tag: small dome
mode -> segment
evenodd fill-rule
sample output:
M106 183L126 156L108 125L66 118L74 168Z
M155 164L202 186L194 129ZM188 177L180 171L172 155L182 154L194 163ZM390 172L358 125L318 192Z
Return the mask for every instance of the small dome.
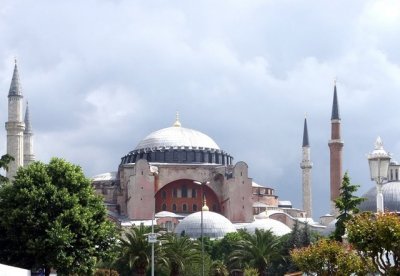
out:
M220 150L219 146L215 142L212 138L198 131L178 126L174 126L166 128L153 132L146 137L139 143L135 149L136 150L144 149L183 148L187 147L193 149L207 148L216 150Z
M337 219L335 219L331 221L322 232L323 236L328 236L332 234L335 230L336 229L336 225Z
M244 227L248 232L254 234L256 229L263 230L271 230L274 235L278 236L282 236L291 232L291 229L286 225L279 221L273 219L267 218L263 218L265 219L258 219Z
M168 217L173 218L179 218L183 217L172 212L166 211L161 211L155 214L156 219L157 218L164 218Z
M236 232L234 225L225 217L217 213L209 211L203 211L203 236L206 237L215 238L213 239L223 238L227 233ZM191 238L197 239L197 238L201 237L201 212L197 212L189 215L180 222L175 228L174 232L179 235L183 233Z
M383 184L382 189L383 199L384 205L384 209L393 212L400 212L400 182L390 182ZM376 201L376 196L377 194L376 187L373 187L365 193L365 194L361 196L367 199L362 202L359 206L360 211L369 211L376 212L377 208Z

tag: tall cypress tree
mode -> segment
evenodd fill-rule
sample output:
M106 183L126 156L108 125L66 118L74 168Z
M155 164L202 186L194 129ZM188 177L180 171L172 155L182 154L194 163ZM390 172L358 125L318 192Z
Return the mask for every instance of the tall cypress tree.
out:
M358 189L360 185L352 185L350 181L350 177L348 176L348 172L346 172L343 178L342 184L340 190L340 197L335 200L335 205L339 212L339 216L337 217L336 228L332 236L336 241L342 241L342 237L345 233L345 223L351 218L353 214L355 214L359 212L358 206L361 202L365 200L365 198L361 198L354 195L354 194Z

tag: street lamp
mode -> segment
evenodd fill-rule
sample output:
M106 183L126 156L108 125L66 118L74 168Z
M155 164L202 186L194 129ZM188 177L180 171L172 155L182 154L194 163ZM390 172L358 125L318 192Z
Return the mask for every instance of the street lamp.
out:
M376 200L377 204L377 212L384 212L384 207L383 196L382 191L383 181L387 179L389 166L391 157L389 153L384 150L382 141L379 135L375 143L375 148L368 156L368 161L369 163L371 180L376 181L377 192L377 196Z
M201 240L202 258L202 276L204 276L205 271L204 262L204 249L203 232L203 206L201 206ZM204 182L196 181L192 181L196 184L200 185L201 187L201 191L202 201L204 201L204 188L203 190L204 185L206 185L210 183L209 181L202 181ZM203 202L202 203L203 205Z

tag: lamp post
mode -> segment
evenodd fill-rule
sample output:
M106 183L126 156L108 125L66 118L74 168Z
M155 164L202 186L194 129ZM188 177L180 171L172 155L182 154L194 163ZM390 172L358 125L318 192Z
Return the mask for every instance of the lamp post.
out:
M203 206L201 206L201 226L200 224L201 230L201 237L202 261L202 276L206 275L205 274L204 259L204 252L203 229ZM201 193L202 201L204 201L204 188L203 190L204 185L206 185L210 183L209 181L204 181L202 182L198 181L194 181L194 183L200 185L201 187Z
M376 201L377 203L377 212L384 212L384 204L382 190L383 182L387 179L389 166L391 157L389 153L384 150L382 141L380 137L378 137L375 143L375 148L368 156L368 161L369 163L371 180L376 181L377 195Z

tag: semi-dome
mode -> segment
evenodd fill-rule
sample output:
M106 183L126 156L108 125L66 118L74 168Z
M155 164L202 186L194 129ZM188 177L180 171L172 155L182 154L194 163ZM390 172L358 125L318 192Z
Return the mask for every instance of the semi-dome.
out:
M263 230L270 230L274 235L278 236L282 236L291 232L291 229L286 225L279 221L272 219L268 218L264 218L262 219L257 219L253 222L245 226L244 229L250 233L254 234L256 229Z
M150 162L165 163L205 163L225 165L231 165L233 159L230 155L223 151L211 137L199 131L182 127L178 117L172 127L164 128L151 133L138 143L135 149L130 152L122 158L121 164L134 163L140 159L145 159Z
M234 225L224 216L214 212L210 211L203 211L203 237L209 237L214 239L223 238L227 233L236 232ZM174 232L179 235L184 234L192 238L196 239L201 237L201 212L197 212L189 215L180 222L175 228Z
M400 212L400 182L390 182L383 184L382 189L384 208L384 210L395 212ZM373 187L365 193L365 194L361 196L367 199L362 202L359 206L360 211L370 211L375 212L377 211L376 198L377 193L376 188L377 187Z

